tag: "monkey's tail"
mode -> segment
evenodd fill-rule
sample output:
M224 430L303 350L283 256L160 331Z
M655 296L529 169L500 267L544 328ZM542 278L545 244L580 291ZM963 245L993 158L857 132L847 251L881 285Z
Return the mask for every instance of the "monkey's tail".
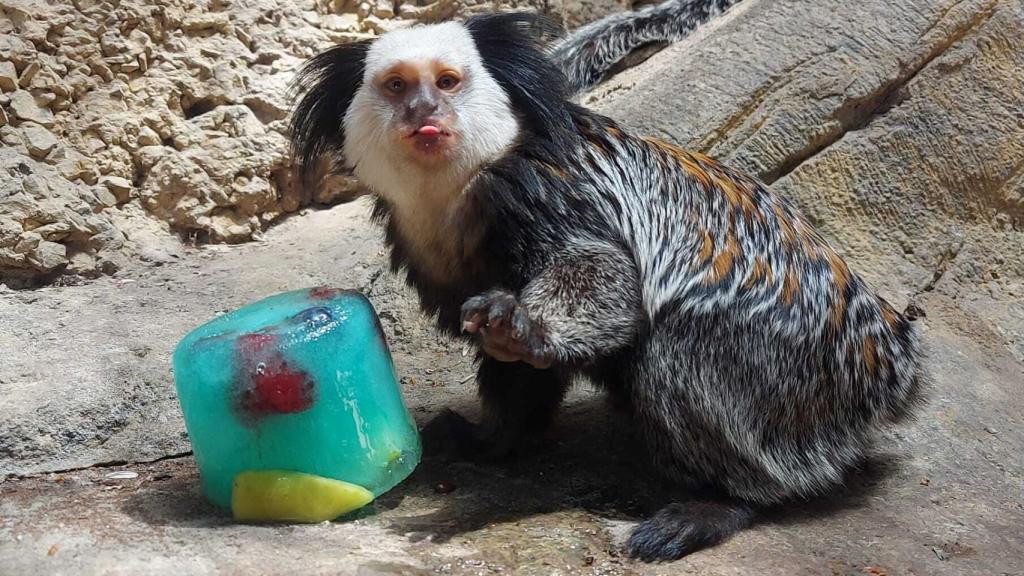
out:
M675 560L694 552L720 543L736 532L752 525L756 514L754 508L747 504L736 500L708 500L671 504L663 508L652 517L639 525L632 534L627 545L629 556L646 561Z
M551 56L554 62L565 74L574 93L578 93L595 85L617 64L638 48L651 45L664 45L681 40L700 25L726 10L741 0L668 0L660 4L629 12L614 14L579 28L555 43L552 47Z

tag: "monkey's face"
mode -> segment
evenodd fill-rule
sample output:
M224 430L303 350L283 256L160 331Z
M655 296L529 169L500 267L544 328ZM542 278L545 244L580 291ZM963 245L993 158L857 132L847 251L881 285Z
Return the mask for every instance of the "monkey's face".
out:
M413 162L429 165L448 161L457 149L459 141L459 126L456 102L463 87L464 72L460 66L435 59L402 60L383 70L372 79L373 87L383 102L391 108L389 128L396 143Z
M366 52L363 77L344 118L344 157L360 179L377 192L390 198L414 196L427 188L460 187L483 163L494 160L517 139L519 125L507 94L488 71L467 29L456 22L394 30L376 39Z

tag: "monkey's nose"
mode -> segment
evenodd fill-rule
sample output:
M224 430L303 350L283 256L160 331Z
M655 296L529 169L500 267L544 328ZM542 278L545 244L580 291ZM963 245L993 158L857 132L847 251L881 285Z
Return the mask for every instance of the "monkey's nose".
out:
M420 100L414 102L410 102L406 107L405 112L405 120L411 123L415 123L435 116L438 110L438 106L436 102Z

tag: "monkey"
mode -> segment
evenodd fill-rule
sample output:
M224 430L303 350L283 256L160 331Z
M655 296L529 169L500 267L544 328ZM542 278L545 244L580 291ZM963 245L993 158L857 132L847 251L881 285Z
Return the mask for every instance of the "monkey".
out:
M550 48L550 57L566 76L574 93L579 93L591 88L601 81L629 56L644 47L643 58L649 57L655 51L684 38L699 26L726 11L740 0L667 0L659 4L645 7L639 10L612 14L577 29L555 41Z
M753 523L764 510L839 489L847 472L862 462L881 428L911 416L921 394L921 357L917 328L867 285L791 202L752 178L709 157L651 137L631 133L612 120L571 102L571 89L538 40L550 23L541 16L508 12L396 30L374 39L334 47L310 59L299 72L297 102L290 124L294 161L301 178L323 157L336 158L374 193L373 219L382 224L393 270L403 273L440 331L478 346L477 386L482 409L478 423L449 411L436 419L468 458L500 458L528 446L549 426L571 382L586 377L604 392L638 437L654 469L674 486L695 495L672 502L638 524L626 543L629 555L646 561L672 560L717 543Z

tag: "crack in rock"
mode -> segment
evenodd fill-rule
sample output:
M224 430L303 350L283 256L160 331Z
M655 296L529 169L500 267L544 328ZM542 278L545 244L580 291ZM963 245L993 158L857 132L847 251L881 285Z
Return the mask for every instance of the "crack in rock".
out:
M935 61L975 30L986 23L994 13L999 1L994 0L940 41L917 62L903 68L895 77L864 97L848 100L834 112L833 117L839 124L839 128L814 142L809 146L797 152L763 177L764 183L771 184L784 178L843 138L849 133L862 130L900 104L903 89ZM951 6L940 15L936 22L922 35L922 39L943 22L948 13L962 2Z
M94 469L100 469L127 466L136 466L152 464L166 461L189 457L193 455L192 450L183 452L169 454L153 459L132 461L122 460L115 460L95 463L90 465L60 469L44 470L27 474L12 474L8 475L7 479L21 479L37 477L49 474L63 474Z

